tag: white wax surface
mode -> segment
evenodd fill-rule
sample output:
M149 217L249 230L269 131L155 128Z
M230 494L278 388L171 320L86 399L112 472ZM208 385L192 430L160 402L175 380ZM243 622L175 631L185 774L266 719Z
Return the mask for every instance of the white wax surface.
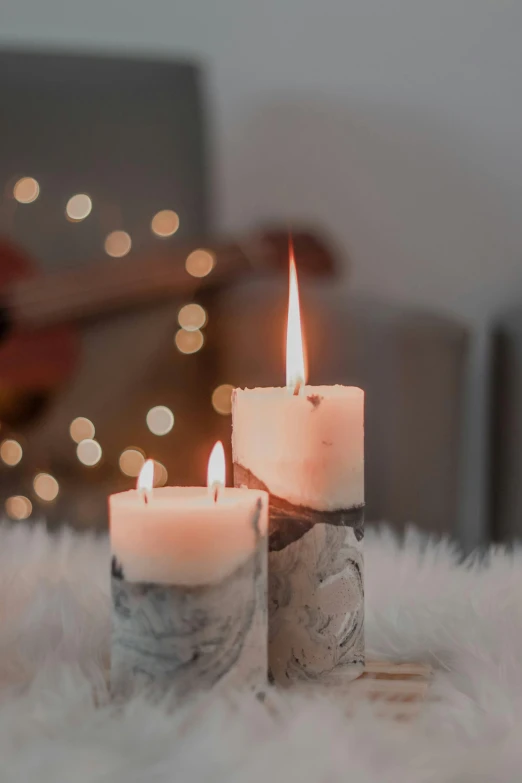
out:
M364 392L356 387L334 386L304 386L296 397L286 388L236 389L233 394L233 429L232 444L234 461L250 471L267 486L270 492L291 502L321 510L348 508L364 503Z
M109 499L110 536L112 553L123 568L124 578L129 581L194 586L217 582L230 574L253 553L256 545L256 537L253 523L257 502L260 498L263 505L258 527L264 535L267 530L267 494L260 491L226 488L220 489L217 502L210 497L206 488L164 487L155 489L148 493L147 505L142 492L135 490L112 495Z

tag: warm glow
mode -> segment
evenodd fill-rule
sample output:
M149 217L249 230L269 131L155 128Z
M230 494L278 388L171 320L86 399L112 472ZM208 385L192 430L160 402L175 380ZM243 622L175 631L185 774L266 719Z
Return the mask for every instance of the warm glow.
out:
M31 515L32 509L31 501L26 496L12 496L6 499L5 506L6 512L11 519L16 520L22 520L26 519Z
M11 467L16 465L22 460L23 452L21 445L16 441L11 439L7 439L2 442L0 446L0 459L7 465Z
M146 492L152 490L154 482L154 462L152 459L148 459L144 464L140 472L137 483L137 490L145 491Z
M76 451L78 459L81 463L89 467L96 465L100 460L102 456L102 450L100 444L96 441L92 439L83 439L78 445Z
M216 500L218 488L225 486L226 476L225 454L222 442L218 441L215 445L210 455L208 464L207 479L207 487Z
M86 194L76 194L69 199L66 206L66 215L69 220L73 222L79 222L85 219L90 213L92 209L92 199Z
M130 251L132 243L130 235L124 231L118 230L110 233L106 238L104 246L107 254L113 257L123 257Z
M138 476L145 462L145 458L141 451L135 448L128 448L122 452L119 458L119 465L121 472L128 476L135 477Z
M178 321L180 326L187 331L195 331L205 326L207 319L207 313L201 305L194 303L185 305L181 308L178 314Z
M294 393L298 393L300 387L306 383L303 345L297 276L292 244L290 248L289 293L288 315L286 349L286 384Z
M213 269L215 261L214 255L210 251L203 249L196 249L187 257L185 265L188 273L193 276L199 278L208 275Z
M38 197L40 190L39 183L33 178L29 177L25 177L18 180L15 184L13 190L14 197L20 204L28 204L34 202Z
M214 389L212 396L212 406L220 415L230 415L232 408L232 398L233 386L229 384L222 384Z
M95 428L93 423L87 417L76 417L71 423L69 429L70 436L74 442L79 443L83 440L93 438L95 434Z
M166 485L168 478L168 473L166 467L161 463L155 460L154 463L154 487L161 487Z
M153 434L160 436L165 435L171 431L174 425L174 415L168 407L164 406L157 406L150 409L146 416L146 422L149 429Z
M36 495L41 499L49 502L55 500L59 492L59 485L56 479L49 474L43 473L38 473L33 480L33 488Z
M178 230L180 221L176 212L167 209L159 211L153 218L151 224L151 228L154 234L159 237L164 238L171 236Z
M193 354L200 350L204 343L203 333L199 330L189 332L184 329L179 329L175 336L175 343L178 350L184 354Z

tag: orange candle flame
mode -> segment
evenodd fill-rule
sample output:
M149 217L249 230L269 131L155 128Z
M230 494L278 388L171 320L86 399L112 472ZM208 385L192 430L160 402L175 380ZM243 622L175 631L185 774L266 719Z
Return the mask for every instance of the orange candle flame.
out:
M300 388L306 384L306 377L300 309L297 275L292 241L290 239L289 256L289 291L288 314L286 345L286 385L295 394L299 393Z
M211 496L216 502L219 489L225 486L226 478L226 468L224 447L221 441L218 441L213 448L209 458L207 476L207 485Z

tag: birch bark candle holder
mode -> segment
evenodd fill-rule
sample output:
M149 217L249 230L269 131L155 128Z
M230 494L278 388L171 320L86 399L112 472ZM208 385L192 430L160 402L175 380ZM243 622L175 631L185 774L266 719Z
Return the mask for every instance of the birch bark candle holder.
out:
M111 691L116 698L125 698L140 690L158 697L171 691L178 700L214 687L247 690L257 693L266 686L267 664L267 497L265 492L229 489L214 484L209 488L164 487L152 490L140 489L111 496L109 500L112 561L113 627L111 658Z
M338 685L357 677L364 670L364 603L362 546L364 530L364 392L356 387L332 386L306 387L295 267L291 257L289 313L287 340L287 388L234 389L232 401L234 480L236 486L268 491L269 495L269 663L271 678L280 685L310 682L325 685Z

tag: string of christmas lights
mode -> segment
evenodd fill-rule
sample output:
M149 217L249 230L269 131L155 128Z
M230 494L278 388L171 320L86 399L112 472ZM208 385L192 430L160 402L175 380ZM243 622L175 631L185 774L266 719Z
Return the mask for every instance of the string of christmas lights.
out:
M174 336L174 344L179 352L186 355L195 354L203 347L205 340L203 329L208 325L208 313L199 303L190 302L183 305L178 312L179 327ZM76 458L86 468L92 468L99 464L103 457L102 445L96 438L95 424L85 416L79 415L70 422L69 435L76 448ZM40 511L57 499L60 492L59 482L51 473L40 471L33 477L31 487L34 500L39 503ZM145 416L146 425L153 435L162 437L171 432L175 424L174 412L167 405L156 405L148 410ZM209 250L199 247L188 255L185 262L185 269L190 276L201 278L210 274L215 264L215 258ZM138 475L147 457L146 453L137 445L123 447L118 460L119 469L123 475L134 478ZM94 206L92 197L85 193L76 193L68 199L64 211L66 219L72 223L82 222L91 215ZM150 223L151 232L160 239L172 237L179 228L180 219L177 213L170 209L162 209L153 216ZM40 183L34 177L24 176L17 180L12 189L12 196L20 205L27 205L36 201L41 195ZM0 463L7 469L16 468L24 458L24 448L14 435L10 434L0 442ZM111 257L118 258L128 255L132 246L132 238L126 230L118 229L108 233L104 241L105 252ZM32 500L24 495L11 495L4 501L5 512L13 520L25 520L32 516L34 509ZM221 384L212 391L211 404L216 413L228 417L231 413L232 384ZM158 460L154 460L154 486L163 486L168 482L167 468Z

